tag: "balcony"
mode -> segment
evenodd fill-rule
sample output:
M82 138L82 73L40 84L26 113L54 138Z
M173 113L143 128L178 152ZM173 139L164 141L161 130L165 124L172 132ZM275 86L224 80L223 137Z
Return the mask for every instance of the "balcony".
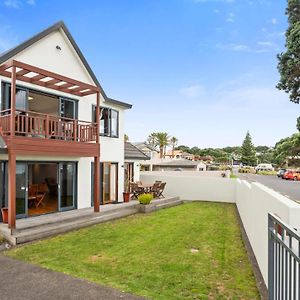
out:
M90 122L74 119L65 118L57 116L39 113L31 111L20 110L16 109L15 112L15 125L14 132L15 136L35 138L46 139L51 139L75 142L96 142L97 132L97 124ZM9 110L0 111L0 126L3 136L10 136L12 131L10 120L12 112L10 108Z

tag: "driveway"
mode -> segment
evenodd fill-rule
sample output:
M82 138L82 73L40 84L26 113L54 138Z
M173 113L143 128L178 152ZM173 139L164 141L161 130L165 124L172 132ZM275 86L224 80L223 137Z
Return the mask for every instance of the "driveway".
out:
M1 272L0 289L0 296L1 300L34 300L71 299L94 299L113 300L117 299L132 300L145 299L143 298L120 292L114 289L105 287L60 273L45 269L26 263L3 256L0 253L0 268Z
M277 176L258 175L254 174L246 174L238 173L237 176L241 179L248 180L246 181L253 182L258 182L278 192L287 197L300 203L300 181L285 180L277 177Z

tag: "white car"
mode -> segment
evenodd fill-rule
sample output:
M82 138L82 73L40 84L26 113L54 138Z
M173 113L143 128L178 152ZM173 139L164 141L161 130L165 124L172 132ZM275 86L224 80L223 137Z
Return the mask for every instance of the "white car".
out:
M260 164L255 167L256 172L261 171L274 171L274 166L273 168L272 164L262 163L264 164Z

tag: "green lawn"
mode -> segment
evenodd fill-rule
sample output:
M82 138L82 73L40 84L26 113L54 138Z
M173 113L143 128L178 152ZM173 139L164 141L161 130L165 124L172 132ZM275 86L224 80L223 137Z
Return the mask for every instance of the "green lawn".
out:
M40 265L44 267L102 284L135 294L145 296L152 299L258 299L259 297L251 267L246 254L238 225L235 207L230 204L224 204L201 202L194 202L144 215L136 215L120 220L90 227L46 240L16 248L5 253L9 256ZM199 252L194 253L190 250L198 248Z

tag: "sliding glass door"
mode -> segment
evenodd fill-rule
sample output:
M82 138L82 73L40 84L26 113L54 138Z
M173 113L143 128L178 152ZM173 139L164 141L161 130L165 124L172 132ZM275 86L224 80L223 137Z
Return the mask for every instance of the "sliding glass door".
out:
M16 166L16 214L18 218L24 217L27 216L28 206L27 192L28 190L28 182L27 177L28 179L27 164L25 163L17 163Z
M5 162L0 162L0 208L6 207L8 206L7 184L8 175L7 172L7 163ZM2 220L2 216L0 213L0 223Z
M118 164L116 163L106 162L100 164L100 175L102 191L101 196L100 203L105 204L111 203L118 200Z
M73 209L76 207L76 179L77 175L76 168L76 164L71 162L62 162L64 163L59 163L59 203L60 211L68 210Z
M105 163L100 163L100 204L108 204L113 202L118 201L118 163L104 162ZM91 163L91 204L93 207L94 203L94 163Z

